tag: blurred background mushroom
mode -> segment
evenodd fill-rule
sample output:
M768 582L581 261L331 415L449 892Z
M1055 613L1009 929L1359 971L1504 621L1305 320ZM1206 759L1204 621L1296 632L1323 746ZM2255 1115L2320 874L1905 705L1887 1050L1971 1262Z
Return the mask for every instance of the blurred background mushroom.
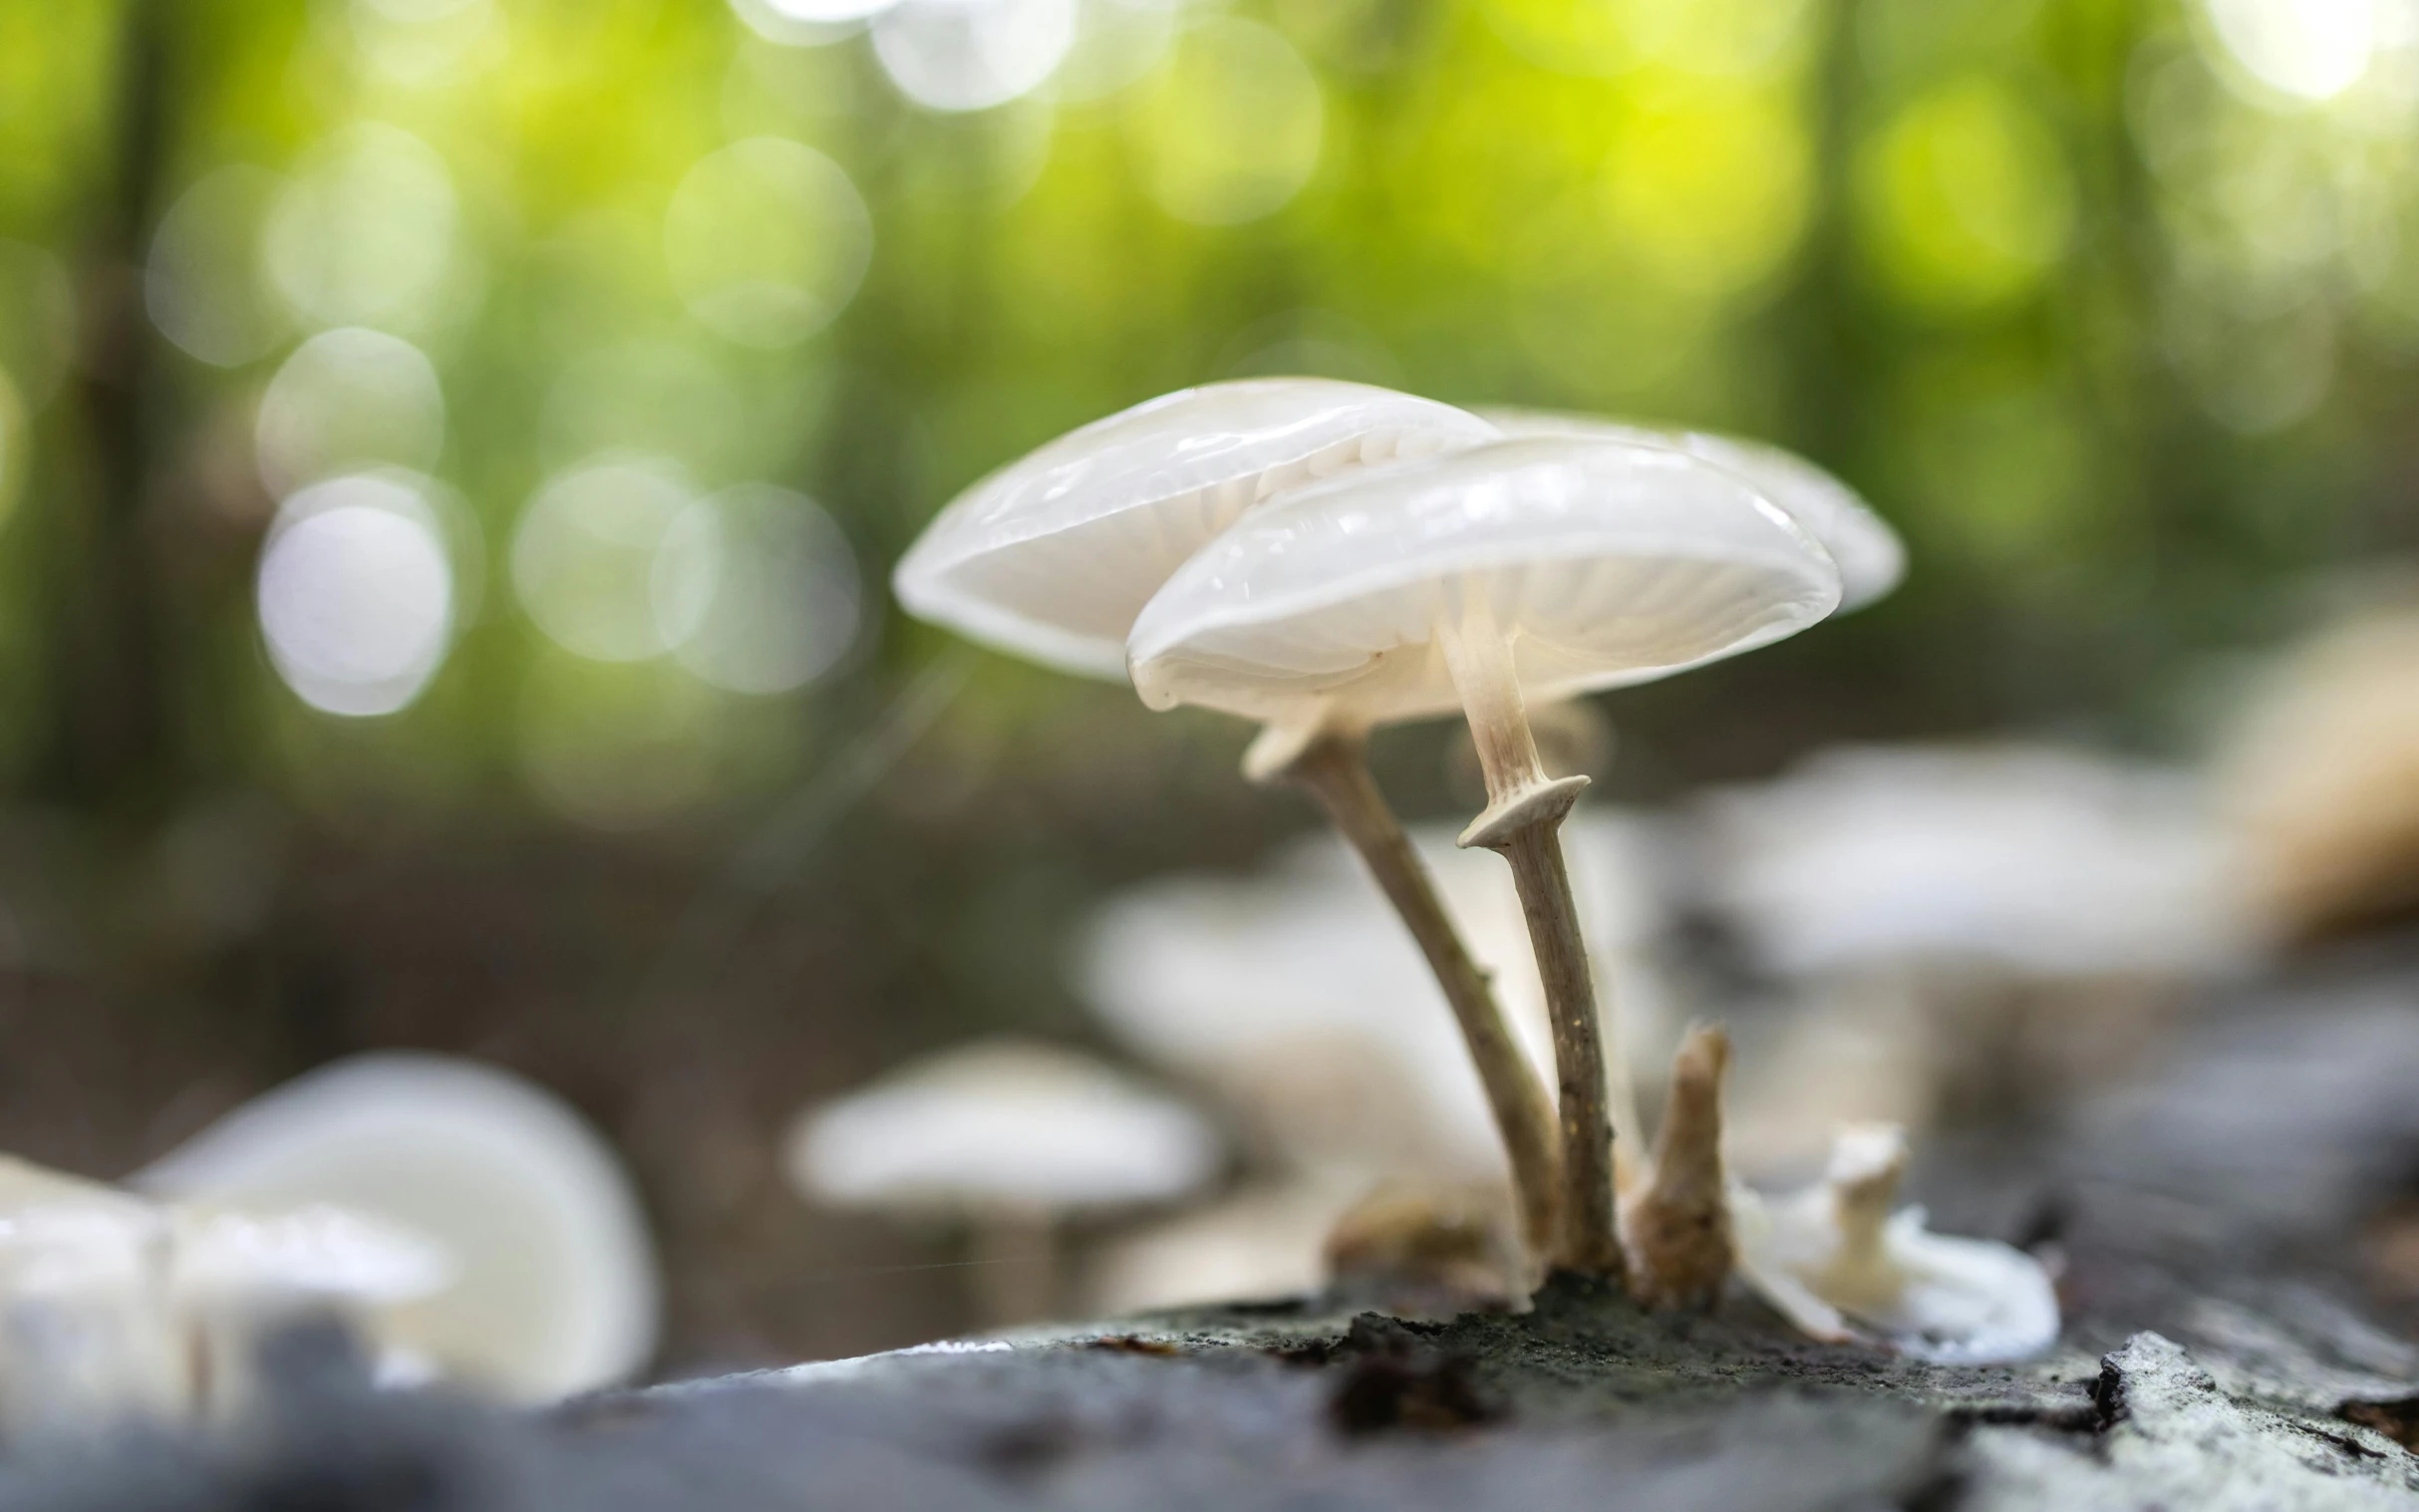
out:
M890 573L945 502L1073 427L1175 389L1280 375L1376 385L1459 409L1570 412L1789 448L1873 502L1921 569L1866 612L1690 677L1565 707L1620 720L1611 758L1547 759L1657 835L1651 967L1672 1007L1632 1062L1661 1068L1688 1016L1732 1031L1734 1146L1782 1191L1819 1174L1835 1115L1914 1124L1908 1191L1958 1232L2019 1234L1951 1213L1961 1154L2025 1146L1949 1129L2009 1091L1942 1100L1945 1002L2023 1001L2024 1123L2073 1117L2169 1152L2158 1203L2120 1171L2114 1210L2209 1215L2319 1189L2383 1254L2406 1253L2419 1187L2371 1140L2376 1185L2321 1182L2409 1062L2409 688L2398 633L2419 472L2419 102L2405 4L2238 0L1776 0L1131 3L873 4L873 0L0 0L0 1149L114 1182L270 1088L367 1051L473 1058L553 1090L612 1147L641 1195L662 1263L660 1375L859 1354L967 1326L959 1235L796 1202L780 1168L787 1121L937 1047L1008 1034L1103 1050L1118 1042L1071 963L1103 906L1185 876L1276 886L1313 814L1234 781L1248 730L954 645L891 600ZM1720 800L1851 751L2014 746L2188 777L2112 787L2117 829L2214 826L2238 893L2207 937L2249 945L2242 967L1788 966L1706 885L1749 848ZM1458 732L1404 725L1372 740L1374 775L1414 829L1463 820L1482 800ZM1210 1212L1296 1179L1244 1093L1136 1048L1213 1104L1254 1149ZM1310 1276L1332 1215L1288 1251Z
M995 1041L951 1050L892 1073L866 1088L800 1115L784 1151L786 1173L801 1195L825 1207L866 1207L904 1219L962 1225L971 1238L964 1272L987 1324L998 1327L1047 1319L1063 1300L1059 1228L1085 1218L1170 1204L1203 1185L1216 1173L1220 1153L1214 1131L1186 1106L1083 1055L1041 1044Z
M387 1053L338 1061L247 1103L136 1174L132 1184L148 1193L234 1213L271 1214L321 1206L394 1226L436 1249L447 1279L380 1312L374 1328L378 1344L419 1358L427 1367L514 1400L550 1401L625 1379L648 1362L658 1330L658 1263L647 1226L616 1156L579 1117L541 1088L488 1067L430 1056Z
M2240 897L2232 841L2195 776L2055 748L2011 745L1961 749L1871 748L1827 752L1768 784L1711 792L1699 802L1705 904L1737 934L1754 969L1787 986L1790 1012L1746 1019L1735 1149L1750 1164L1807 1155L1839 1120L1888 1118L1919 1127L1990 1128L2039 1121L2062 1097L2121 1076L2157 1042L2161 1018L2185 988L2242 969L2256 956L2255 934Z

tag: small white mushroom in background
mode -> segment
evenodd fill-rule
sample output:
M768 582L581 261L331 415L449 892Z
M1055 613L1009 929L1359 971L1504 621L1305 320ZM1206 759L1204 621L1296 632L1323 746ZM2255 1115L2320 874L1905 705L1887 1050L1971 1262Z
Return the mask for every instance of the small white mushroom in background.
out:
M210 1209L256 1215L327 1206L416 1234L440 1248L454 1270L452 1284L424 1299L378 1310L370 1331L380 1348L422 1358L438 1370L518 1401L547 1401L621 1380L639 1369L653 1351L658 1319L658 1278L653 1246L632 1186L612 1151L589 1125L552 1093L492 1067L431 1055L383 1053L353 1058L305 1075L247 1103L132 1179L143 1190Z
M1831 1342L1871 1339L1928 1361L1967 1364L2022 1360L2049 1348L2059 1335L2059 1308L2050 1277L2036 1260L2002 1243L1930 1234L1921 1207L1892 1211L1907 1161L1906 1134L1894 1124L1866 1124L1843 1128L1836 1137L1829 1169L1820 1183L1784 1198L1765 1199L1743 1186L1731 1191L1739 1275L1754 1291L1809 1337Z
M447 1256L417 1235L329 1207L253 1216L159 1204L107 1186L0 1157L0 1437L12 1444L100 1436L131 1422L240 1424L258 1396L257 1350L278 1328L308 1319L333 1319L369 1335L386 1309L435 1295L453 1280ZM415 1362L390 1354L379 1361L390 1378Z
M1190 703L1250 718L1314 744L1322 734L1461 711L1470 722L1491 803L1460 840L1502 852L1519 887L1551 1013L1559 1095L1559 1236L1549 1262L1590 1275L1618 1276L1624 1268L1614 1211L1613 1139L1596 996L1557 830L1588 779L1544 772L1522 704L1663 677L1794 634L1838 607L1841 577L1822 545L1737 475L1678 451L1611 441L1508 441L1307 487L1247 515L1182 565L1136 619L1128 644L1130 671L1145 702L1160 710Z
M412 1385L440 1373L435 1362L411 1349L377 1343L399 1310L427 1304L459 1281L460 1271L446 1248L409 1229L332 1206L320 1205L271 1214L170 1208L173 1250L167 1285L193 1349L196 1406L218 1424L239 1424L259 1399L258 1353L263 1342L282 1326L318 1318L339 1321L377 1352L371 1362L383 1383Z
M1355 475L1495 439L1494 427L1445 405L1364 385L1299 378L1234 381L1166 395L1077 430L978 482L943 510L902 560L893 585L908 611L1016 654L1066 670L1113 678L1125 672L1127 634L1145 603L1186 560L1244 514L1314 480ZM1326 727L1316 699L1277 712L1299 716L1252 747L1245 769L1257 781L1291 780L1310 792L1355 847L1435 974L1481 1078L1509 1156L1530 1245L1542 1254L1556 1227L1557 1156L1553 1115L1542 1088L1514 1048L1500 1010L1368 770L1361 726Z
M1858 748L1823 753L1771 783L1713 793L1699 804L1708 903L1736 926L1756 964L1807 993L1781 1048L1749 1044L1742 1057L1752 1075L1741 1096L1740 1154L1756 1161L1783 1154L1842 1118L1963 1114L1962 1098L2031 1094L2024 1084L2121 1067L2151 1022L2123 1005L2159 1001L2162 987L2235 969L2250 950L2227 838L2189 776L2057 748L2008 745L1965 748Z
M189 1408L188 1359L166 1282L170 1260L167 1215L156 1206L109 1187L0 1156L0 1431L11 1445L50 1437L90 1435L129 1420L172 1421Z
M973 1228L975 1255L970 1277L993 1326L1034 1321L1058 1304L1058 1225L1073 1217L1168 1203L1198 1188L1216 1173L1221 1156L1216 1134L1192 1109L1083 1055L1050 1046L1003 1040L960 1047L896 1071L862 1090L802 1114L784 1144L784 1168L799 1193L824 1206L868 1208L904 1217L961 1221Z

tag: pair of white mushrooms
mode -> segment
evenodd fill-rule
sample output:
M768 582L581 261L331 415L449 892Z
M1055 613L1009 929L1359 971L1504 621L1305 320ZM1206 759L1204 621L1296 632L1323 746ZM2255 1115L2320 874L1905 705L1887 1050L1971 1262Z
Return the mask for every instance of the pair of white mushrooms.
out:
M494 1068L434 1056L389 1053L356 1058L309 1074L243 1105L117 1189L0 1157L0 1434L12 1442L105 1432L126 1419L227 1423L241 1420L258 1393L255 1352L283 1324L331 1316L357 1333L384 1378L398 1383L442 1375L513 1401L543 1402L620 1380L642 1364L655 1346L658 1283L653 1249L628 1180L601 1138L553 1095Z
M1507 1151L1527 1242L1544 1266L1617 1279L1626 1272L1597 997L1557 832L1587 780L1544 771L1525 705L1653 680L1783 638L1894 585L1904 560L1894 534L1837 481L1798 459L1756 445L1553 415L1478 416L1406 395L1324 380L1265 380L1216 385L1163 397L1076 431L983 480L944 510L899 566L894 585L905 608L997 647L1077 673L1130 677L1147 705L1215 708L1261 724L1246 772L1307 786L1360 854L1427 958L1468 1046ZM1468 720L1490 800L1460 839L1506 857L1521 898L1552 1024L1557 1095L1549 1100L1517 1052L1498 1005L1364 764L1365 737L1374 726L1458 712ZM1642 1266L1645 1293L1689 1298L1709 1290L1698 1254L1727 1253L1718 1236ZM1719 1177L1684 1194L1689 1224L1719 1232L1726 1222ZM1719 1032L1705 1032L1682 1061L1720 1069ZM1648 1207L1681 1194L1640 1175Z

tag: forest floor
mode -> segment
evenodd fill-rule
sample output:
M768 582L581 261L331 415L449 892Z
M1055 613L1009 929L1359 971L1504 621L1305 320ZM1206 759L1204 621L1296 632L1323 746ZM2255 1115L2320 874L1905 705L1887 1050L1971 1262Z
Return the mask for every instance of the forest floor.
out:
M1808 1343L1736 1289L1714 1315L1651 1315L1589 1284L1557 1278L1525 1313L1388 1307L1384 1298L1336 1294L1055 1328L591 1397L538 1415L508 1414L438 1394L374 1393L320 1356L285 1372L285 1403L262 1432L0 1464L0 1512L770 1512L774 1509L1221 1509L1226 1512L1385 1509L2419 1509L2419 950L2404 946L2258 984L2200 1009L2150 1072L2076 1102L2029 1132L1946 1142L1917 1180L1944 1229L2020 1240L2054 1264L2067 1316L2063 1342L2044 1360L1994 1367L1929 1365L1879 1349Z

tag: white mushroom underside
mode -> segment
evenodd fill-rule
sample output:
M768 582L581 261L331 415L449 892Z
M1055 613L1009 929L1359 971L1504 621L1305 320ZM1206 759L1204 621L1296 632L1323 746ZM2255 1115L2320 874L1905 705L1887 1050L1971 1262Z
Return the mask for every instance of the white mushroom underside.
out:
M1164 397L1071 433L982 480L947 507L901 563L893 585L908 611L1015 654L1092 676L1122 676L1125 635L1145 602L1184 561L1255 505L1308 482L1477 444L1495 437L1493 427L1448 406L1371 387L1324 380L1286 379L1215 385Z
M1830 558L1804 529L1733 474L1667 449L1599 442L1502 442L1307 488L1252 514L1188 560L1138 617L1127 647L1137 689L1154 708L1189 702L1263 720L1293 719L1324 695L1350 716L1377 722L1456 710L1460 701L1433 641L1437 629L1483 606L1509 639L1524 693L1540 698L1643 681L1784 637L1834 609L1840 581Z
M1158 708L1195 704L1261 720L1279 719L1311 697L1325 696L1373 720L1417 718L1455 711L1461 703L1434 634L1436 626L1483 602L1499 624L1527 626L1512 635L1513 663L1526 697L1541 700L1649 681L1785 637L1821 617L1826 602L1819 582L1787 559L1757 562L1691 558L1677 542L1663 554L1522 561L1468 573L1455 581L1373 586L1358 597L1304 607L1257 600L1258 616L1202 626L1166 645L1137 650L1132 674L1146 702Z

